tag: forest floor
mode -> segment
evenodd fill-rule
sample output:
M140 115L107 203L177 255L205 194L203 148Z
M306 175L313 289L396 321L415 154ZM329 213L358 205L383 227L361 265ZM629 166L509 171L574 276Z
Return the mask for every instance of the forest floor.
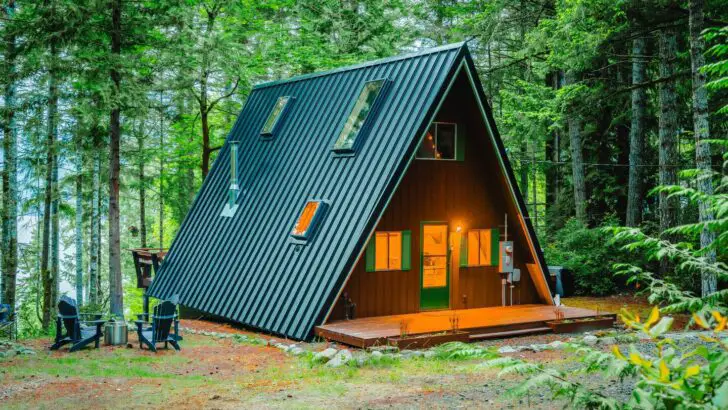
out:
M0 408L163 408L387 408L391 407L420 408L561 408L565 403L552 401L548 391L536 391L528 398L513 398L504 393L523 382L519 376L498 377L498 370L482 368L483 359L454 360L422 357L334 368L315 363L308 355L294 356L268 344L259 344L184 332L181 352L162 350L155 354L138 348L135 334L130 333L130 347L100 347L71 354L65 350L53 352L46 350L50 342L47 338L21 341L22 345L35 350L36 354L0 358ZM510 354L518 358L543 363L567 372L579 366L571 353L561 350L545 350L540 352L524 351ZM600 311L614 311L613 307L648 310L644 301L629 297L565 299L567 305L588 307L603 306ZM614 397L627 398L632 388L630 381L616 382L590 377L579 382ZM490 341L485 346L524 345L564 341L573 335L548 334ZM199 331L244 334L252 340L270 340L225 324L197 321L183 321L182 326ZM328 346L324 343L298 343L304 349L317 352Z

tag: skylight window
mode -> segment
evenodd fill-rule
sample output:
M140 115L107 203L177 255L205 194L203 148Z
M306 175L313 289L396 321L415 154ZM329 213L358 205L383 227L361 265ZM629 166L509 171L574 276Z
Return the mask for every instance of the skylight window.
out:
M386 80L381 79L366 82L363 87L334 145L333 150L340 153L354 152L356 143L359 138L365 131L364 127L368 116L375 109L375 105L381 92L384 87Z
M293 98L289 96L280 96L277 100L270 113L261 131L261 135L266 136L272 136L278 125L281 123L289 103Z
M312 238L314 233L322 218L326 204L325 202L318 200L309 200L305 205L296 222L295 226L291 232L291 236L296 239L303 240L308 240Z

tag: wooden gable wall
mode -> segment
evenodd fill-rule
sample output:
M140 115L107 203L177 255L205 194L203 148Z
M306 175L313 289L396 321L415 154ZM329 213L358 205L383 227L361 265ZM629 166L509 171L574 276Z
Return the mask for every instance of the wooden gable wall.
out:
M456 122L465 143L465 160L461 162L449 161L413 160L377 227L377 231L393 231L412 230L411 269L406 271L366 272L364 257L358 262L342 293L348 295L356 305L356 317L365 317L420 312L420 225L422 221L443 221L449 223L454 255L451 262L450 308L458 309L501 305L501 285L497 267L458 267L459 235L455 233L455 226L462 225L464 235L468 229L499 228L503 240L504 213L509 213L509 239L514 240L515 266L521 269L521 284L514 290L514 304L541 303L526 265L535 263L520 225L520 218L497 159L497 149L493 147L466 74L461 71L434 121ZM339 299L328 320L342 319L344 315L342 303Z

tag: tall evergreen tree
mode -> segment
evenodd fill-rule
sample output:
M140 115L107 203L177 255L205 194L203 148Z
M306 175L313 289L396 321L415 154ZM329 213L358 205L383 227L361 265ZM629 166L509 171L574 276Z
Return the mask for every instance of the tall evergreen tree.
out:
M708 141L710 138L708 102L708 95L705 87L706 76L702 69L705 64L705 46L702 34L704 27L704 0L689 0L689 28L692 88L693 128L696 146L696 166L699 172L697 182L699 191L705 196L713 194L711 149ZM709 204L704 201L699 201L699 220L704 226L700 236L700 248L708 248L715 239L715 234L707 225L715 219ZM707 296L717 291L717 279L714 273L704 271L701 280L702 295ZM716 255L714 250L708 250L706 257L711 263L715 261Z

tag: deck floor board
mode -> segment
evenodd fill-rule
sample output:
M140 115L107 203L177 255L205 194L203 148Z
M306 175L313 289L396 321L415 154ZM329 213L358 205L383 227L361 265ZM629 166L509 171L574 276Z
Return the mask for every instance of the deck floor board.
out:
M541 327L545 326L545 322L559 318L572 319L598 316L598 312L589 309L530 304L514 306L477 308L473 309L429 311L416 313L387 316L370 317L344 321L335 321L316 327L315 331L316 335L331 340L360 347L365 347L385 342L387 338L400 336L402 327L406 325L406 330L409 335L414 335L448 331L452 329L451 318L458 317L458 330L482 334Z

